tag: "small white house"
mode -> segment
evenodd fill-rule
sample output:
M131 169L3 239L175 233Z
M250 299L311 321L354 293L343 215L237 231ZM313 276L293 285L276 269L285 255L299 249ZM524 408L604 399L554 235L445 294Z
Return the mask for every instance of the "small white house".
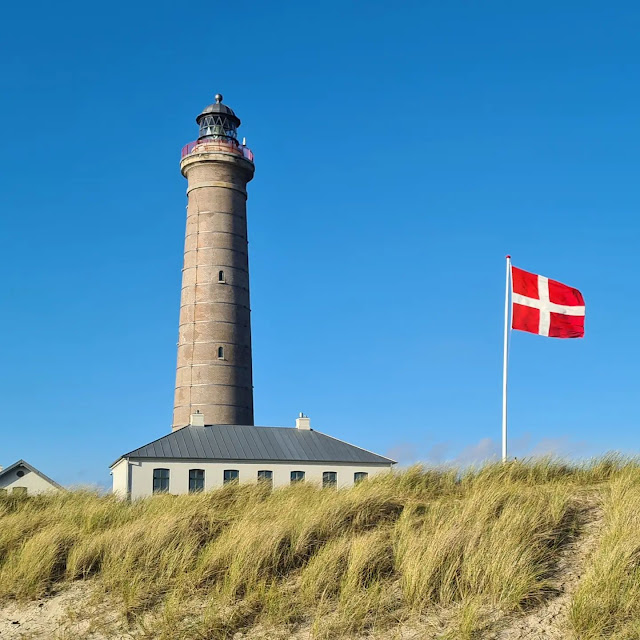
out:
M201 416L195 414L189 425L122 456L111 465L113 492L123 497L142 498L157 493L181 494L218 488L229 482L254 483L260 481L269 483L273 487L282 487L299 481L311 482L320 486L349 487L366 478L389 470L396 462L392 460L311 429L309 418L302 415L297 419L295 428L196 424Z
M24 460L20 460L10 466L0 471L0 494L5 493L9 493L27 495L33 495L56 492L63 489L61 486Z

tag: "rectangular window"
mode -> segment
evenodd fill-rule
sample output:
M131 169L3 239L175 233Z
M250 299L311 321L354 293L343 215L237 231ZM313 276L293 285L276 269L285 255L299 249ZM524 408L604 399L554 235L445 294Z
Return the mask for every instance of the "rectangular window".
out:
M273 483L273 472L270 470L259 470L257 473L258 482L261 483L267 484L272 487Z
M189 472L189 493L194 493L204 491L204 486L205 474L204 470L200 469L190 469Z
M354 474L354 484L358 484L360 482L368 478L368 473L366 472L357 472L355 473Z
M335 488L337 485L337 473L330 471L323 472L323 477L322 484L323 488Z
M164 493L169 491L169 480L170 474L169 469L159 468L153 470L153 493Z
M305 476L305 472L303 471L292 471L290 477L291 484L292 483L300 482L304 481Z
M239 470L224 470L223 475L223 483L226 484L239 481Z

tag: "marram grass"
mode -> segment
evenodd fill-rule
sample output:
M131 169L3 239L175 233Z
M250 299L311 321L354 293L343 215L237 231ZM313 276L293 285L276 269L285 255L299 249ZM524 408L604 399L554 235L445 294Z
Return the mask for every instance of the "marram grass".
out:
M604 523L597 542L571 604L570 617L576 637L587 640L602 638L609 638L617 640L630 640L640 638L640 473L638 469L630 468L603 487Z
M381 633L385 638L403 625L432 624L434 637L479 638L495 619L534 609L553 596L552 582L563 550L580 536L586 501L600 500L604 510L604 529L569 607L567 638L636 638L640 636L640 470L638 463L611 457L578 466L547 460L493 464L466 471L414 468L375 477L349 490L334 491L299 485L271 492L264 486L230 485L213 492L187 496L159 496L131 503L87 492L73 491L49 497L0 498L0 599L34 600L84 579L98 597L118 605L121 619L135 638L228 638L257 626L286 632L302 626L316 638L344 638Z

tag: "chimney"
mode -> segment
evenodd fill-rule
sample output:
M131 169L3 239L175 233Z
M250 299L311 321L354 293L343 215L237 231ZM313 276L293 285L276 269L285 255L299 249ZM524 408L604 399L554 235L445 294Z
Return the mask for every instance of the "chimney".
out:
M300 411L299 416L296 420L296 428L302 430L311 430L310 423L310 417L306 416Z
M201 414L199 410L197 410L196 413L191 414L190 417L190 421L189 426L203 426L205 425L204 418L204 414Z

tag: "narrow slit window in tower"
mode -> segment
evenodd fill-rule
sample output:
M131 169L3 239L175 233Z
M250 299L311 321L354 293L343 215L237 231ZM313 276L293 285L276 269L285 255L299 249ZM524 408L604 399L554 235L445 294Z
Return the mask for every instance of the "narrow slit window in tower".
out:
M225 283L225 275L223 270L220 270L218 273L218 282L221 283Z
M218 359L224 360L224 347L220 346L219 348L218 346Z

